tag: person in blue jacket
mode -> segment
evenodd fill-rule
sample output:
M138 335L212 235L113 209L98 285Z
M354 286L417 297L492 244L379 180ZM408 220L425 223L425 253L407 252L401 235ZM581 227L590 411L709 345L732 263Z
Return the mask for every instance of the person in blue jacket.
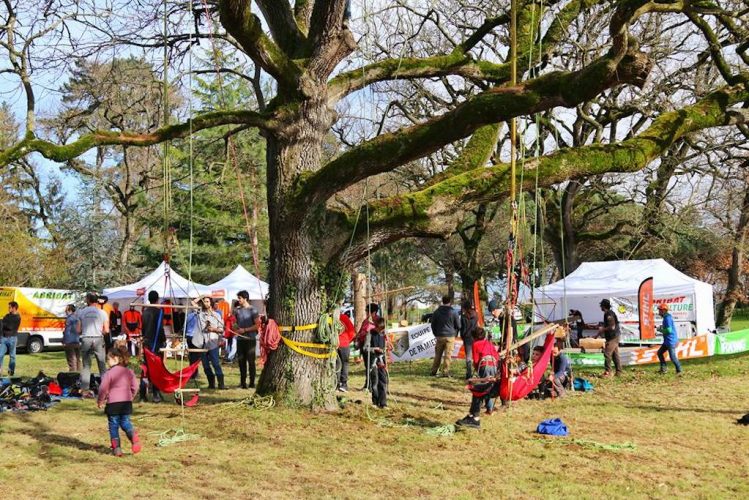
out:
M663 337L663 343L657 353L660 363L660 373L666 373L666 363L664 353L668 352L669 356L675 367L677 375L682 374L682 369L676 353L677 337L676 328L672 316L669 312L668 304L659 304L658 311L663 320L662 326L659 329Z

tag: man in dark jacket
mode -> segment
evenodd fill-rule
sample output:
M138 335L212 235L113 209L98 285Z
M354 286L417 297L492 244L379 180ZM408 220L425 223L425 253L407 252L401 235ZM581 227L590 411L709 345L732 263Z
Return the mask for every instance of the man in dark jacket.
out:
M142 331L143 347L152 351L154 354L161 355L160 348L165 347L166 339L163 327L163 312L161 308L153 307L145 307L142 316ZM149 378L149 382L152 392L152 399L154 403L160 402L162 398L160 393ZM151 305L158 304L159 300L159 294L155 290L151 290L148 295L148 300ZM141 380L140 393L140 401L147 401L147 387L144 380Z
M455 342L455 338L460 329L460 319L457 313L452 307L452 301L450 296L444 296L442 299L442 305L437 308L432 315L431 322L432 331L436 338L435 349L435 355L431 371L431 376L436 376L441 363L442 367L443 376L450 377L450 362Z
M611 376L611 362L613 357L616 377L621 375L621 364L619 352L619 345L621 332L618 318L615 313L611 310L611 302L607 299L603 299L600 303L601 310L604 311L603 324L598 331L604 335L605 341L604 355L605 361L605 367L604 376Z
M21 318L18 312L19 304L13 300L8 303L8 313L4 316L0 322L0 328L2 337L0 339L0 373L2 373L3 362L6 352L9 354L8 376L13 376L15 371L16 359L16 351L18 330L21 322Z
M461 322L460 335L463 342L466 365L466 379L472 378L473 358L472 350L474 339L474 335L478 326L478 314L473 308L473 304L468 300L464 300L461 305Z

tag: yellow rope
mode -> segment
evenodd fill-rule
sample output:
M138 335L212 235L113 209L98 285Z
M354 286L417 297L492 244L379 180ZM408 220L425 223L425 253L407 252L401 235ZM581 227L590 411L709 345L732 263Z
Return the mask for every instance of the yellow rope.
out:
M330 358L336 355L336 351L331 349L330 345L326 344L317 344L294 341L281 336L282 341L291 349L296 352L303 355L319 359L325 359ZM307 347L319 349L328 349L328 352L324 353L318 353L307 351L301 347Z

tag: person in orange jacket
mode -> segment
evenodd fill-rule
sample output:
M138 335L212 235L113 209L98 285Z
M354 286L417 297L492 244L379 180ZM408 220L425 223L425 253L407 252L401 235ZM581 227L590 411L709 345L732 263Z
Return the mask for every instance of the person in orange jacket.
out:
M142 343L141 341L142 335L142 316L140 312L135 309L135 306L131 305L129 309L122 314L122 331L127 335L128 347L132 356L140 356Z

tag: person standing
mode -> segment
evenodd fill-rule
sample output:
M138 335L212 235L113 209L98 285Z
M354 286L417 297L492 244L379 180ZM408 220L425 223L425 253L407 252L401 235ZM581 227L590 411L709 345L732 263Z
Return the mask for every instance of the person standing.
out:
M150 350L158 356L162 356L160 349L165 346L166 339L163 327L163 312L161 308L155 307L145 307L142 316L142 337L143 347ZM151 389L153 402L158 403L162 400L161 395L148 374L147 376ZM158 305L159 301L159 294L155 290L151 290L148 295L149 304L154 305ZM147 401L147 387L144 380L141 380L140 395L140 401Z
M461 306L461 321L460 336L463 342L466 366L466 379L470 379L472 376L473 359L472 352L472 348L474 340L474 335L478 325L478 314L474 309L470 301L464 300Z
M237 293L238 306L235 310L234 315L236 319L235 330L239 336L236 338L237 350L237 358L240 370L240 386L243 390L247 388L247 376L249 370L249 388L255 388L256 370L256 351L258 328L258 313L249 301L249 294L246 290L242 290Z
M119 303L115 301L112 305L112 309L109 314L110 334L110 343L113 344L116 338L122 334L122 313L119 308Z
M462 419L457 421L456 425L474 428L480 428L480 411L483 403L486 408L486 414L491 415L494 410L494 399L499 395L499 380L497 376L498 372L499 356L496 348L488 338L485 329L477 326L471 358L479 380L472 381L468 387L472 394L472 398L469 413Z
M105 345L105 349L109 348L113 345L113 341L111 333L111 324L109 321L110 316L113 309L112 305L108 303L108 297L101 295L97 297L97 301L96 305L99 309L103 310L107 317L107 322L109 326L110 330L104 334Z
M349 315L344 313L340 313L339 320L345 329L339 334L339 344L337 352L337 390L340 392L348 392L348 375L350 352L350 345L356 333L355 327Z
M65 326L63 334L63 343L69 372L79 372L81 368L80 332L81 330L79 317L75 314L76 308L74 304L68 304L65 310L66 317Z
M208 382L208 389L216 389L216 379L218 379L219 389L225 389L224 377L219 358L219 351L222 337L223 329L219 315L219 312L215 311L213 301L210 297L202 297L199 302L200 310L198 314L198 324L197 328L201 335L201 345L198 346L195 337L195 333L193 336L193 342L200 348L208 350L202 354L202 360L203 366Z
M87 306L78 312L80 335L80 340L82 363L80 382L81 392L84 397L94 397L90 390L91 368L91 356L96 357L100 378L106 373L105 344L105 339L109 334L109 317L107 313L97 306L97 295L92 293L86 293L86 300Z
M387 396L389 379L388 375L386 358L387 342L385 335L385 328L386 324L384 318L378 318L374 329L370 334L370 342L368 350L372 359L370 379L371 389L371 395L373 404L382 409L387 407Z
M110 351L107 357L109 369L103 377L98 396L97 405L100 408L104 407L108 422L112 452L115 456L122 457L120 442L119 428L123 429L127 437L131 441L133 455L141 452L141 443L137 432L130 421L130 416L132 412L132 401L137 391L137 383L135 374L128 367L129 354L125 345L115 345Z
M599 334L603 333L605 340L604 354L605 362L604 377L611 376L611 363L613 358L616 377L621 375L621 363L619 351L619 346L621 331L617 315L611 309L611 304L608 299L604 299L598 304L604 314L603 319L603 324L599 329Z
M682 374L682 368L675 349L678 341L675 324L671 315L667 304L663 303L658 305L658 312L663 321L659 330L662 334L663 338L663 342L657 353L660 364L660 373L665 375L667 366L664 355L667 351L675 367L677 376Z
M123 330L127 337L129 350L132 356L140 356L142 351L142 343L141 339L142 329L142 316L140 312L135 309L135 306L131 305L129 309L122 314L122 322Z
M21 321L21 317L18 312L19 306L15 300L8 303L8 313L2 319L0 323L2 332L2 338L0 342L0 375L2 371L4 359L6 352L9 356L8 375L14 376L16 365L16 359L17 337Z
M441 363L443 376L450 378L450 363L456 337L460 329L460 319L457 312L452 308L452 298L447 295L442 297L442 305L437 308L434 312L431 319L431 325L433 333L436 338L434 359L431 370L431 375L436 376Z
M374 330L379 319L379 305L375 303L370 303L367 307L367 316L362 322L356 336L356 347L361 352L364 363L367 376L365 378L365 383L361 390L369 390L371 386L369 378L372 357L368 348L371 335Z
M576 333L576 338L571 340L572 346L576 348L579 344L579 341L583 338L583 334L585 326L584 320L582 314L579 310L570 309L569 313L569 317L568 321Z

